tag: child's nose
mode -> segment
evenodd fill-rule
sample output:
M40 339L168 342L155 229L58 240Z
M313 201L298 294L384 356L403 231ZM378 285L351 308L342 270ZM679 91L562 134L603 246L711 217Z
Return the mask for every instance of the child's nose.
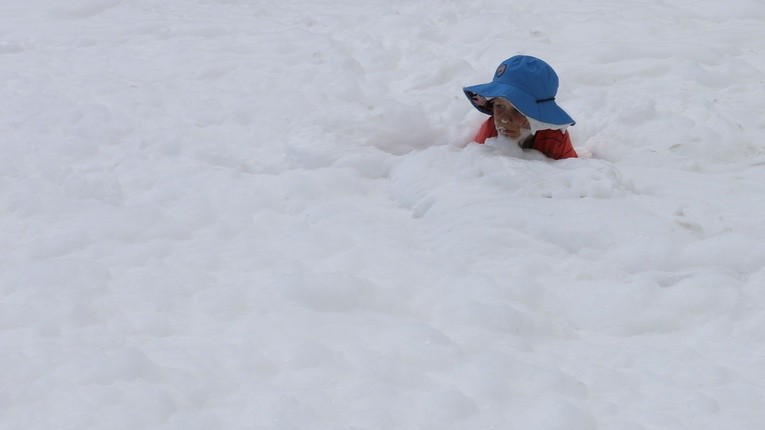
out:
M500 122L504 124L509 124L514 122L514 120L513 116L508 113L507 113L500 115Z

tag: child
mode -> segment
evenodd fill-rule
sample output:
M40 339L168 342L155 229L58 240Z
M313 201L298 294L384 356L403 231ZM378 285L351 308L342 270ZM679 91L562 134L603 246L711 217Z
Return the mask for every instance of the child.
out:
M506 60L497 67L492 82L463 88L466 95L476 109L491 116L484 122L475 138L476 142L483 144L488 138L496 137L500 134L527 149L536 149L552 159L572 158L577 157L566 128L576 123L555 101L559 81L557 75L549 65L540 59L529 56L517 55Z

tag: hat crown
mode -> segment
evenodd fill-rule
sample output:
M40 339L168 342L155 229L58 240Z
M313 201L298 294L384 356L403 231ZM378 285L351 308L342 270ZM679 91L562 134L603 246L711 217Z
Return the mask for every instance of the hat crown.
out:
M556 103L555 98L558 88L558 77L552 67L542 60L531 56L517 55L502 62L496 70L492 82L462 88L464 93L474 107L481 112L488 115L493 115L492 107L481 101L499 97L505 98L519 111L527 117L552 125L572 125L576 122Z
M539 100L555 97L558 89L559 83L558 77L552 67L542 60L531 56L517 55L506 60L498 66L492 81L504 84L514 86L523 90L534 96Z

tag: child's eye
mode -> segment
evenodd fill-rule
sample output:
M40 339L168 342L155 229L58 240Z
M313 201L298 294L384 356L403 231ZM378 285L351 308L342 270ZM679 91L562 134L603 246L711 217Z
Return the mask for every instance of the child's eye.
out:
M502 105L496 105L495 103L494 108L494 109L501 110L505 110L505 107Z

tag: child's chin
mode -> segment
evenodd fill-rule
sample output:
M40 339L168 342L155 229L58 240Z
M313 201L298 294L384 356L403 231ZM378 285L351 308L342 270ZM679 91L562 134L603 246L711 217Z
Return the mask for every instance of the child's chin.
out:
M501 127L498 127L497 130L499 136L502 136L511 139L518 139L520 135L520 133L507 130Z

